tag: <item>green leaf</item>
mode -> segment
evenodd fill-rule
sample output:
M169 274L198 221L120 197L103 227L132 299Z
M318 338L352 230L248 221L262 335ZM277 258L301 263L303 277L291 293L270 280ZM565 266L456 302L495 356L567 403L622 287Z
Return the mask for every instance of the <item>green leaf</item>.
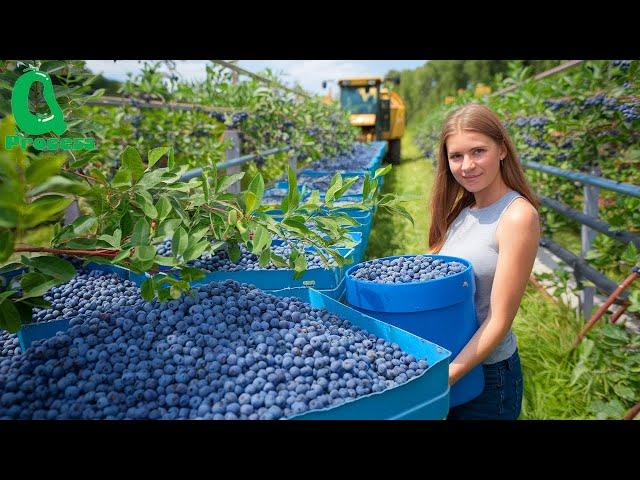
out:
M174 154L174 150L173 147L170 147L168 160L167 165L167 166L169 169L173 169L175 166Z
M189 240L188 235L184 228L180 226L174 233L172 240L172 252L175 257L179 256L184 254L188 246L188 242Z
M613 388L616 395L621 398L632 402L636 400L636 394L634 390L626 385L616 384Z
M201 256L202 253L208 248L210 244L208 240L203 240L190 246L186 249L184 253L184 257L185 261L193 260Z
M124 260L130 256L132 248L130 248L120 252L112 261L112 264L115 264Z
M53 276L55 278L65 282L73 278L76 273L74 266L69 262L58 257L52 256L39 256L30 258L32 267L45 274Z
M342 178L340 174L336 173L331 180L330 185L325 195L325 202L328 203L333 202L335 194L341 189L342 185Z
M4 302L7 298L11 297L12 295L16 293L16 291L10 290L8 291L7 291L0 293L0 303Z
M288 263L284 257L277 255L272 252L268 250L264 250L270 252L271 261L275 266L280 268L284 268L288 267Z
M230 243L227 252L229 257L231 261L236 262L238 261L241 255L241 252L239 246L235 243Z
M288 193L286 199L286 210L284 209L282 210L286 212L290 210L298 207L300 198L300 194L297 187L297 180L295 171L288 165ZM285 199L283 199L284 204Z
M70 194L79 195L85 194L91 190L91 187L85 182L71 179L61 176L52 176L42 183L36 186L27 193L30 198L45 192L50 193Z
M207 204L210 202L210 186L208 174L205 172L203 172L203 179L202 183L204 199Z
M23 303L30 306L32 308L36 307L39 308L51 308L52 304L40 297L35 297L31 298L23 299L25 298L18 299L16 303Z
M256 195L252 192L247 190L244 194L245 205L246 213L250 214L257 208L258 204Z
M380 168L379 168L375 171L373 179L377 179L379 177L386 175L392 168L392 164L389 164L384 167Z
M52 288L58 285L63 282L59 280L55 279L53 280L48 280L36 286L33 286L29 291L25 291L22 298L40 297L50 290Z
M140 206L146 216L152 219L156 219L158 216L158 211L144 196L140 194L136 194L136 201Z
M97 221L96 217L87 215L83 215L79 217L71 224L74 234L79 236L84 233L90 230L94 226Z
M142 282L140 287L140 291L142 298L146 301L151 301L154 297L154 292L153 279L149 278Z
M173 257L165 257L158 255L157 254L153 261L159 265L171 267L179 265L180 262L178 261Z
M0 228L13 228L17 226L18 220L18 213L15 209L11 208L4 208L0 207Z
M633 242L630 242L622 254L621 259L628 264L632 265L638 262L640 259L638 255L638 251Z
M97 236L98 240L104 241L110 245L115 248L119 248L120 246L122 233L120 229L116 229L116 230L113 235L103 235Z
M226 191L230 186L239 181L243 178L245 174L244 172L239 172L241 173L237 173L227 176L223 177L222 181L220 181L216 191L217 193Z
M152 246L148 245L141 245L135 248L135 258L143 262L147 262L151 260L155 257L156 253L156 249Z
M131 244L134 246L141 245L145 245L149 243L150 226L146 218L141 218L136 222L131 239Z
M157 169L145 173L138 182L137 185L138 187L146 189L150 189L156 187L160 183L164 181L163 176L164 178L165 173L164 169Z
M163 156L169 153L171 147L159 147L151 150L148 154L148 164L147 169L150 169Z
M11 230L5 229L0 229L0 263L5 262L12 254L14 250L14 236Z
M173 235L174 231L182 224L182 219L167 219L161 222L157 230L157 236L164 238L168 237Z
M334 199L338 199L344 195L344 194L358 179L359 178L354 176L349 178L345 181L343 181L341 188L336 191L334 195Z
M253 239L253 248L252 252L255 254L259 254L266 248L270 247L272 240L271 236L269 232L266 228L259 224L256 228Z
M39 157L32 161L25 173L27 184L32 185L36 185L44 181L53 175L59 172L67 157L67 156L63 154L61 155L47 155Z
M132 172L123 166L121 166L112 180L111 185L115 188L123 187L127 187L131 186L132 180Z
M271 253L269 249L264 249L266 250L263 250L259 257L259 265L263 267L267 267L269 265L271 258ZM255 248L254 251L255 253Z
M175 299L179 299L181 297L182 293L181 289L178 286L174 285L170 287L169 292L170 297L175 300Z
M248 190L254 194L256 198L257 205L261 204L264 192L264 180L261 174L257 173L254 177L249 185Z
M13 302L7 301L0 303L0 328L4 329L11 333L15 333L19 330L20 326L20 315Z
M602 326L602 334L606 337L614 340L618 340L627 343L629 340L629 336L626 331L622 327L611 324L607 324Z
M28 272L21 277L20 284L25 294L29 293L34 289L38 287L51 279L52 278L46 276L41 273L35 272Z
M615 399L605 403L598 400L593 400L589 408L592 412L596 413L598 419L620 419L624 416L625 412L625 408L619 400Z
M145 169L143 164L142 159L138 151L133 147L127 146L124 151L122 155L122 166L127 170L131 172L132 178L135 183L141 178L144 173Z
M180 278L187 282L196 281L205 278L206 274L205 272L197 268L189 267L184 267L180 269Z
M369 174L367 173L366 172L363 187L363 198L368 198L369 194L374 188L374 183L370 178Z
M161 196L157 203L155 207L157 211L157 217L159 221L164 220L171 211L171 205L169 201L165 196Z
M23 228L33 228L42 222L54 219L59 214L65 210L72 202L72 199L63 197L58 195L49 195L39 198L33 202L27 207L23 220Z

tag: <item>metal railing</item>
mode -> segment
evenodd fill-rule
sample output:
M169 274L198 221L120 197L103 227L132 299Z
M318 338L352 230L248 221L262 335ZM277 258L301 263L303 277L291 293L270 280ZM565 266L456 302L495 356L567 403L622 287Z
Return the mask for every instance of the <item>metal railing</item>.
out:
M575 181L583 184L583 212L578 211L554 199L539 195L541 203L568 218L581 224L581 252L579 256L565 249L550 239L542 237L539 244L553 253L573 268L575 278L579 286L582 278L591 281L596 287L586 286L580 290L580 301L582 313L585 319L590 317L596 288L610 295L618 286L617 282L610 279L601 272L591 267L585 259L598 231L622 243L632 243L640 249L640 236L628 231L612 229L608 223L598 218L600 187L605 189L626 195L640 198L640 186L615 181L581 172L570 171L530 161L522 163L523 167ZM617 298L616 303L621 303L629 297L629 292L624 292Z
M290 145L285 147L275 148L252 154L230 158L224 162L216 163L215 167L220 170L222 169L227 170L227 174L231 168L238 167L243 164L259 158L268 156L288 151L292 149L301 147L302 146L311 146L311 143L305 143L303 144L294 146ZM201 176L204 172L204 168L200 167L187 171L180 179L180 181L188 181L193 178ZM295 165L291 165L295 169Z
M138 108L155 108L172 110L193 111L198 111L208 113L214 113L235 112L242 111L240 109L229 107L210 106L199 104L172 102L166 102L158 100L143 100L132 98L109 96L104 96L97 99L89 100L85 105L102 106L130 106Z

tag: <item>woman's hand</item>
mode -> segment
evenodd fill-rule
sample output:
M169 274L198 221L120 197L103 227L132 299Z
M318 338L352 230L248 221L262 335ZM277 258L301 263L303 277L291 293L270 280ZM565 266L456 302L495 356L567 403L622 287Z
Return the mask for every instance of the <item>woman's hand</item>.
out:
M459 379L459 366L456 364L449 364L449 381L448 379L449 386L453 386Z

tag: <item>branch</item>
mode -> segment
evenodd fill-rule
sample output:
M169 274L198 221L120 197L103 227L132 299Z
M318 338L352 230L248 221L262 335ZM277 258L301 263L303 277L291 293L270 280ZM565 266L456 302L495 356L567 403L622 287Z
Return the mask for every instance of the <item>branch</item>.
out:
M118 255L119 251L106 249L93 250L79 249L60 249L41 247L26 246L24 247L19 247L14 250L16 252L39 252L57 254L62 254L82 256L99 256L112 258Z

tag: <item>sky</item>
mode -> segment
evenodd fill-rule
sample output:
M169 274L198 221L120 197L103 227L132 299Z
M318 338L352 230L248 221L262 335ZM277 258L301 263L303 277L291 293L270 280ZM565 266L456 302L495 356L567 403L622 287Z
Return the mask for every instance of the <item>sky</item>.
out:
M399 70L416 68L424 64L427 60L239 60L238 65L252 72L259 72L267 68L282 75L284 82L290 85L299 81L303 88L311 93L320 94L327 93L322 88L322 81L336 79L348 76L370 75L382 76L392 69ZM87 60L87 66L95 73L102 73L105 77L117 80L125 80L127 72L138 72L142 65L136 60ZM178 71L186 80L196 80L205 78L205 70L206 60L182 60L176 62ZM329 84L335 94L337 90L335 84Z

